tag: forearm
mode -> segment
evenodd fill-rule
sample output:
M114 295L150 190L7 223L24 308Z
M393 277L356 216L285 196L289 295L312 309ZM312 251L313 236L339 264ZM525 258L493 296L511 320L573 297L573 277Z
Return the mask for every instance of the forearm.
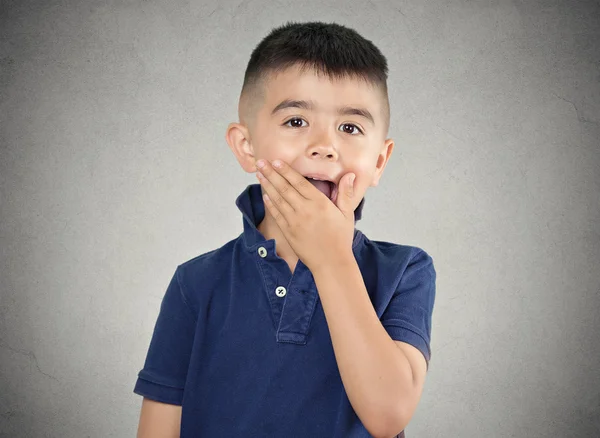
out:
M370 433L376 436L384 436L390 431L397 430L398 425L402 424L403 400L410 395L412 387L412 372L407 358L391 338L379 320L368 295L360 270L353 255L349 254L328 265L317 268L313 274L320 297L328 325L335 355L341 377L348 397L356 413Z

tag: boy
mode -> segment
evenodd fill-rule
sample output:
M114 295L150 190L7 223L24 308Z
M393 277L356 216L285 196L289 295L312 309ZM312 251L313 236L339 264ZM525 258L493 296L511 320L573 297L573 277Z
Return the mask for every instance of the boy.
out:
M223 246L179 265L165 293L143 370L139 372L134 392L144 397L137 437L288 437L402 437L420 399L430 356L430 338L436 274L431 256L419 248L368 239L354 224L361 218L366 188L377 185L395 144L388 136L387 60L373 44L349 28L331 23L290 23L275 29L254 49L247 68L239 104L240 123L230 123L225 138L244 171L257 173L257 183L249 185L235 201L243 217L243 233Z

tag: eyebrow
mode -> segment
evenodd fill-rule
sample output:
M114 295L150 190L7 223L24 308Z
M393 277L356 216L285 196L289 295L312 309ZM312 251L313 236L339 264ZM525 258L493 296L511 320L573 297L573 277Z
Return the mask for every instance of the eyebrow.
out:
M316 106L313 101L297 100L285 99L280 103L272 110L271 115L274 115L278 112L284 109L289 108L299 108L309 110L314 110ZM340 115L357 115L365 118L371 122L371 124L375 125L374 119L371 113L367 109L345 106L337 108L337 113Z

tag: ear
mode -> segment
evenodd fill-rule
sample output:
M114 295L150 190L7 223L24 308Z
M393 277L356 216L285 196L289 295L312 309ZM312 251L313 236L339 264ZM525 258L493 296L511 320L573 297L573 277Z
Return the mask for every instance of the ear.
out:
M371 186L377 186L392 153L394 147L394 143L393 139L389 138L385 142L377 159L376 169Z
M258 171L254 163L256 160L254 150L250 142L250 137L248 128L242 124L233 122L228 125L226 132L225 138L230 148L243 169L248 173L252 173Z

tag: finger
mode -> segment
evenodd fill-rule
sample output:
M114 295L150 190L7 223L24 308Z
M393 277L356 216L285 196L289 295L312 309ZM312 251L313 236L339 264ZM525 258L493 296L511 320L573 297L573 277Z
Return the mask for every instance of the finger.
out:
M273 204L279 214L283 216L287 222L290 215L295 214L294 210L277 190L273 184L264 176L261 171L257 171L256 175L262 187L264 192L268 195L270 204Z
M288 227L288 224L285 218L279 211L275 205L272 202L269 196L265 193L263 196L265 206L269 212L273 217L280 229L285 233Z
M283 177L295 190L300 196L306 199L311 199L315 189L306 178L286 163L281 160L274 160L273 166L277 173ZM298 197L294 195L289 202L295 208L299 206L299 205L295 203L298 198L302 203L302 199ZM279 161L279 167L274 165Z
M303 198L289 181L284 176L279 173L281 168L279 169L274 168L266 159L265 162L260 171L277 192L277 194L269 192L272 201L279 207L286 207L282 204L284 200L289 205L292 210L296 211L301 207L302 199ZM280 208L281 212L284 214L287 212Z

